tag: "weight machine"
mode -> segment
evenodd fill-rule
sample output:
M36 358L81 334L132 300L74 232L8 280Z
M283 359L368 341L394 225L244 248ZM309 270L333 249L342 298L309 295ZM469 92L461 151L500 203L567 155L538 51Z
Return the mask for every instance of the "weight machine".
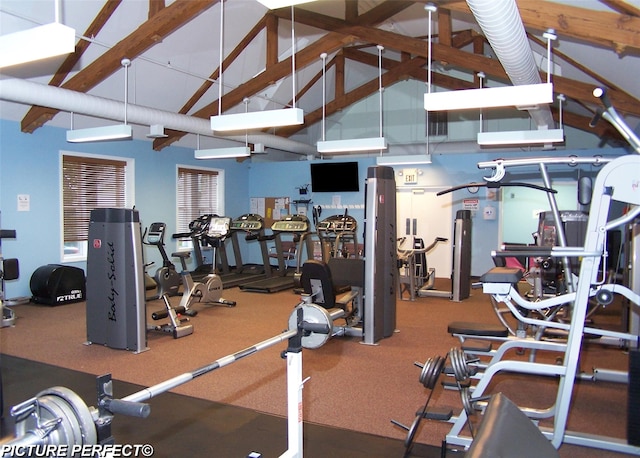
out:
M332 326L332 335L361 337L364 344L374 345L383 338L391 337L396 329L396 290L397 286L396 247L396 189L393 167L377 166L368 168L365 195L365 258L347 258L340 256L330 256L327 261L309 260L302 267L300 282L306 295L317 297L316 303L323 306L324 313L333 321L338 318L345 318L346 326ZM339 245L342 233L336 229L346 227L333 224L345 221L343 215L334 219L330 219L326 227L334 226L334 233ZM354 229L354 220L347 219L347 228ZM351 310L347 307L351 302Z
M208 373L231 364L265 349L286 341L288 345L282 357L286 357L287 379L287 424L288 450L280 456L290 458L303 458L303 446L302 389L307 380L302 380L302 349L319 347L329 339L332 326L331 318L312 302L313 298L308 298L308 302L301 302L294 309L289 318L287 331L237 352L218 359L191 372L187 372L119 399L114 398L110 374L97 377L97 405L89 408L76 393L64 387L52 387L42 391L35 396L12 408L10 412L15 421L15 437L0 445L4 458L27 456L26 451L41 447L37 450L61 446L72 452L70 456L78 455L85 450L91 450L94 445L106 445L115 444L115 439L110 432L114 417L118 414L144 418L151 414L151 408L145 401Z
M178 313L189 313L184 304L177 308L171 307L167 292L161 296L165 305L165 310L151 315L154 320L169 318L169 322L157 325L147 325L147 319L142 242L139 214L137 210L121 208L99 208L91 211L88 235L88 243L86 289L86 344L101 344L114 349L123 349L138 353L148 350L147 341L147 331L156 331L170 333L175 339L193 334L193 326L178 317Z
M457 352L457 366L461 375L478 382L464 394L463 404L472 408L465 408L458 417L452 418L453 426L446 439L447 443L468 447L474 439L461 433L469 418L470 411L483 405L486 391L494 375L504 372L512 372L551 377L558 379L558 387L554 406L546 409L519 407L532 419L552 419L553 426L539 428L556 449L565 443L636 455L640 455L639 416L640 352L638 334L631 332L615 332L589 327L586 322L590 299L607 304L617 293L629 302L636 317L640 303L640 295L634 282L630 282L630 287L610 282L606 275L607 242L608 232L617 228L636 224L640 216L640 197L637 173L640 168L640 155L632 154L608 160L596 177L583 246L569 246L563 236L561 219L550 192L550 201L561 246L537 247L526 254L561 259L566 270L566 292L534 302L524 299L514 286L521 277L521 270L497 266L481 278L484 293L491 295L496 302L504 303L519 321L528 325L559 330L567 335L565 341L542 340L535 338L506 337L497 349L487 352L490 361L477 367L482 370L474 375L462 351ZM629 351L629 372L604 371L603 380L628 384L629 390L627 440L566 430L575 380L581 376L578 371L580 354L584 335L598 336L600 341L622 343ZM607 110L600 114L611 122L629 141L636 151L640 154L640 141L619 117L606 98L604 91L595 91ZM528 349L532 351L547 351L560 357L562 364L545 364L534 361L516 361L503 358L507 352L516 349ZM570 322L544 319L530 315L526 311L553 310L565 306L570 312ZM486 180L498 182L504 175L504 167L508 165L525 165L526 159L519 164L508 161L495 161L491 164L479 163L480 168L496 167L494 175ZM547 186L546 164L563 160L559 158L545 158L532 162L539 165ZM627 212L617 218L609 214L613 201L627 206ZM498 256L518 256L523 252L511 250L493 253ZM572 274L572 261L580 258L578 276ZM569 158L575 163L579 158Z
M435 289L435 283L436 273L434 268L429 268L427 262L427 255L439 242L447 242L448 238L436 237L431 245L425 247L422 238L412 237L413 243L413 248L404 248L403 244L409 236L401 239L398 247L400 298L403 299L403 292L409 290L409 300L414 301L416 297L435 297L446 298L459 302L469 297L471 284L471 251L472 227L471 212L467 210L458 210L454 224L453 261L451 276L451 291L440 291ZM407 220L407 233L409 228L409 220Z

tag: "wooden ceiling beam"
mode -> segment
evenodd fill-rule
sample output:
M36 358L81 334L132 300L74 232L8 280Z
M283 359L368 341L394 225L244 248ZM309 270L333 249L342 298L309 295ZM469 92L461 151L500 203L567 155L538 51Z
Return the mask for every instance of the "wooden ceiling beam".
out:
M598 11L545 0L516 0L525 27L544 31L550 28L554 29L558 35L578 39L589 44L607 47L620 54L628 50L635 52L640 51L640 17L603 11ZM439 7L472 15L466 2L442 3Z
M358 0L353 0L351 1L345 1L345 20L348 22L353 22L357 20L359 14L358 7Z
M241 53L265 26L266 17L263 17L249 32L226 58L224 58L222 63L223 71L233 63ZM217 67L214 72L210 75L208 79L204 81L198 89L187 102L179 111L180 114L187 114L193 107L212 86L214 81L219 79L220 67Z
M428 57L428 45L426 40L404 36L396 33L378 29L372 26L361 24L351 25L346 22L336 18L304 10L296 11L296 22L331 32L354 36L361 41L383 45L387 49L407 52L414 56ZM440 43L432 43L433 59L443 61L451 65L467 68L483 69L487 75L504 80L508 80L506 73L501 65L497 60L463 51ZM275 12L282 17L287 17L286 12L279 10ZM384 2L393 4L402 2ZM365 16L361 15L359 19Z
M152 17L160 11L165 8L165 0L149 0L149 6L148 19L152 18Z
M622 0L600 0L600 2L608 6L618 12L627 15L636 17L640 17L640 8L632 5Z
M369 81L339 97L335 97L332 101L328 101L324 108L325 116L329 116L354 103L372 94L376 93L379 89L379 81L377 77ZM418 57L410 60L398 62L395 66L382 75L382 81L383 87L390 86L398 81L404 79L411 73L417 69L422 68L426 63L424 58ZM322 107L305 114L305 124L309 125L321 121L323 113ZM290 126L278 129L278 134L287 137L297 132L306 126Z
M222 107L231 107L236 105L247 97L251 97L261 90L288 75L291 70L291 57L281 62L274 63L263 72L250 80L240 85L222 97ZM296 64L298 68L302 68L314 62L322 52L332 53L353 42L354 38L348 34L338 33L330 33L296 53ZM355 22L359 24L376 24L411 6L413 1L404 1L384 2L356 18ZM154 140L154 150L158 150L182 138L186 133L171 132L168 137ZM200 117L205 119L218 112L219 99L211 103L196 112L193 116ZM289 7L271 12L278 18L290 19L291 12ZM299 15L305 16L306 10L295 8L296 23L305 21L299 21ZM319 15L321 20L329 16ZM339 70L339 65L336 65L336 75ZM345 24L344 20L340 22L341 26Z
M66 89L82 92L85 92L94 87L121 68L121 59L126 57L132 60L150 48L158 42L158 37L165 37L188 22L203 11L215 4L220 0L177 0L153 16L125 38L115 45L61 86ZM50 109L42 107L33 107L33 119L40 119L41 114ZM28 124L26 132L31 132L42 125ZM54 115L61 110L50 110Z
M222 107L231 107L240 103L247 97L251 97L271 84L287 76L291 71L291 56L283 61L276 63L250 80L236 87L222 97ZM296 55L296 62L301 68L316 60L321 52L333 52L341 48L348 42L352 41L352 37L345 37L340 34L328 34L300 51ZM184 137L187 133L174 131L165 138L154 140L154 150L160 149ZM214 114L218 114L218 99L195 112L192 116L207 119Z
M335 27L342 33L348 33L363 41L380 44L387 48L407 52L415 56L427 57L428 51L425 41L374 28L361 25L350 26L342 21L335 19L328 19L324 16L309 12L302 20L308 20L317 25L324 23L326 26ZM432 51L434 60L442 61L455 67L470 69L474 73L481 70L489 77L509 81L502 66L497 60L488 58L481 53L471 53L437 43L432 43ZM558 93L563 93L569 97L593 104L595 101L592 95L593 86L566 78L554 77L554 90ZM623 112L636 115L640 109L633 98L629 99L625 94L613 88L608 93L616 108ZM542 73L543 79L547 80L546 75ZM339 26L339 22L343 22L343 26ZM481 49L478 42L477 50Z
M68 55L63 62L50 81L48 85L55 86L60 86L79 61L91 43L91 41L80 39L75 47L75 52ZM25 115L21 121L21 131L31 133L52 119L57 114L56 110L45 107L32 106ZM89 37L96 36L104 26L117 8L122 2L122 0L107 0L102 8L91 23L84 32L84 36Z
M453 35L452 28L451 11L443 9L437 16L438 26L438 41L441 45L452 47L452 37Z
M454 33L451 44L452 47L459 49L467 45L475 42L479 35L472 30L468 29L468 30L459 31Z
M600 105L600 101L593 96L594 84L585 83L571 79L555 75L552 79L555 93L562 94L568 97L582 102L588 105ZM618 111L637 116L640 116L640 108L634 100L629 98L625 93L615 89L608 89L607 94L613 105ZM546 76L543 75L546 81Z
M278 24L279 20L278 17L272 14L268 14L266 18L266 67L268 68L274 65L278 62Z

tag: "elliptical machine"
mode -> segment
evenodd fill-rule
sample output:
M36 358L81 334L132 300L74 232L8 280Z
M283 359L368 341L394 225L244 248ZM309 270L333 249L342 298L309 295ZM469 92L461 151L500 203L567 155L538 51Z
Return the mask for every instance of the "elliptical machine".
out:
M181 300L177 308L182 313L189 316L195 316L198 312L190 308L195 300L209 304L216 304L234 307L237 302L227 300L222 297L223 286L221 278L217 275L215 266L216 252L230 232L231 217L219 217L215 215L206 215L200 218L200 224L191 227L191 232L186 234L174 234L173 238L190 237L196 243L204 242L213 248L213 262L210 273L200 281L194 281L185 261L190 257L190 252L182 252L172 253L172 256L180 258L182 269L181 274L183 286L183 292Z
M162 266L157 269L153 277L157 288L156 295L147 298L147 300L155 300L164 297L165 295L172 296L178 295L180 286L182 283L182 278L169 258L164 247L164 237L166 228L166 224L162 222L153 222L145 232L145 236L143 236L143 243L157 247L162 257Z

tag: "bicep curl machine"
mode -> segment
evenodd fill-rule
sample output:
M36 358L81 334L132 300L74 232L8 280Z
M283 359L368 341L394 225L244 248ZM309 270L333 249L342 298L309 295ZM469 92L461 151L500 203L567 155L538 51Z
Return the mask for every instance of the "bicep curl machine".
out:
M1 457L28 456L25 452L30 450L36 453L49 447L66 446L72 456L95 445L115 444L115 439L111 434L111 424L116 414L147 418L152 410L145 401L206 374L285 341L289 344L281 356L287 360L288 448L282 457L303 457L302 389L305 382L302 378L302 348L318 348L330 338L333 320L321 308L311 303L302 302L295 307L289 318L288 330L242 350L216 360L191 372L187 372L119 399L113 397L111 375L104 375L97 378L97 405L89 408L76 393L64 387L53 387L39 393L34 397L14 407L10 411L15 420L15 438L0 442Z

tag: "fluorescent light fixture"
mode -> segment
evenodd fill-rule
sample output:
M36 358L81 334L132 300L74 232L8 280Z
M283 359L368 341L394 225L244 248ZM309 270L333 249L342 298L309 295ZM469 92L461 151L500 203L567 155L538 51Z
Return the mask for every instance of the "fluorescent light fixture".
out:
M228 148L202 149L195 150L195 159L221 159L225 158L248 157L252 154L249 147L230 147Z
M286 126L303 124L304 120L304 113L302 109L298 108L284 108L286 109L270 110L223 115L211 116L211 129L214 131L234 131Z
M376 158L376 163L379 165L410 165L431 164L432 162L430 154L419 154L413 155L380 156Z
M477 141L479 145L489 146L510 145L533 144L539 144L560 143L564 141L564 133L563 129L540 129L538 130L512 131L496 132L481 132L477 134Z
M329 153L352 152L375 151L388 149L385 137L375 137L373 138L350 139L346 140L320 141L317 142L317 151L320 153Z
M9 34L0 36L0 68L26 63L57 56L72 53L75 49L75 29L56 22Z
M512 106L521 107L529 107L541 104L549 104L553 102L553 83L542 83L537 84L497 87L440 92L424 93L424 106L426 111L444 111Z
M94 142L116 140L128 140L132 139L132 129L131 125L123 124L92 128L68 130L66 134L67 142L74 143Z
M258 2L262 4L266 7L270 9L276 9L290 6L305 3L309 3L315 0L258 0Z

